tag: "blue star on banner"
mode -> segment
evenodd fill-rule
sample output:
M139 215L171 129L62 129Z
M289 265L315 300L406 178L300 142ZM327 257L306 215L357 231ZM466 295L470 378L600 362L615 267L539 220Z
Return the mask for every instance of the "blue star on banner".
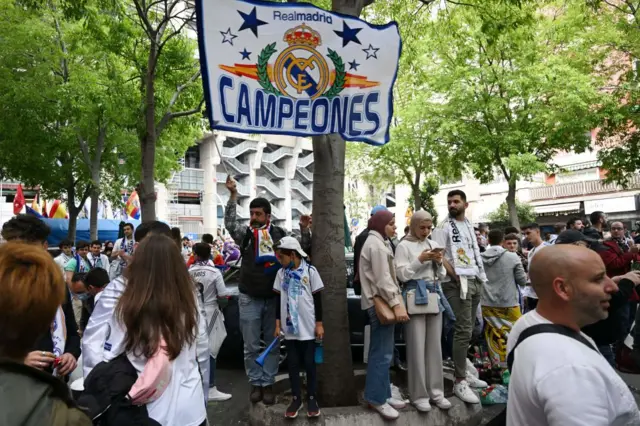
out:
M357 35L361 30L363 28L351 28L347 25L346 21L343 21L343 30L341 31L333 30L337 35L342 38L342 46L345 47L349 42L353 42L358 44L362 44L357 37Z
M366 58L367 60L372 57L376 59L377 59L377 52L381 49L379 48L375 48L370 44L368 48L366 49L361 49L367 54Z
M355 59L353 61L349 62L348 63L350 68L349 69L349 70L353 70L357 71L357 68L361 65L357 63Z
M248 14L238 11L244 21L242 25L238 31L242 31L246 29L250 29L257 38L258 36L258 27L265 24L266 26L267 22L257 19L257 11L255 6L252 11Z
M233 45L233 39L237 38L237 36L232 34L230 28L227 28L229 29L225 32L220 31L223 37L223 39L222 43L228 43L231 45Z
M246 59L249 60L250 60L250 56L252 52L248 52L246 48L244 48L244 50L240 52L239 52L242 56L242 60Z

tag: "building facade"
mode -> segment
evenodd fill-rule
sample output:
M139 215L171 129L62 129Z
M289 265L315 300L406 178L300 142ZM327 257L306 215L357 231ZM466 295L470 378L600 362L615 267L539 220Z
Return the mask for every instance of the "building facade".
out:
M277 135L246 135L238 133L216 131L208 134L186 152L182 170L176 173L168 184L158 186L158 218L180 227L184 234L198 237L204 233L216 234L224 228L223 217L229 194L225 184L228 175L232 175L237 182L239 204L237 212L242 223L249 224L249 202L256 197L264 197L272 203L272 222L288 230L297 229L297 221L300 215L311 213L313 169L312 145L310 139Z

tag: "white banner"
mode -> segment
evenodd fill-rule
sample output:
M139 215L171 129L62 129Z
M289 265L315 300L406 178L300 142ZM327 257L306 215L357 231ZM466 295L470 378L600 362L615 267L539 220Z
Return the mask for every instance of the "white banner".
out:
M401 41L396 23L373 25L356 18L329 12L308 4L262 2L253 0L197 0L198 31L204 90L212 128L247 133L283 134L298 136L338 133L345 139L380 145L389 141L389 129L393 107L392 91L397 72Z

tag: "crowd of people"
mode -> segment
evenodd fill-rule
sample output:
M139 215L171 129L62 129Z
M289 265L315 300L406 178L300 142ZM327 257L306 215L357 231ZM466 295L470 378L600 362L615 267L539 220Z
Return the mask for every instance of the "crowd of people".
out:
M4 224L1 235L8 242L0 246L0 383L0 417L12 425L88 425L99 419L102 425L206 425L206 401L226 401L233 397L219 390L215 381L216 359L226 335L222 307L228 292L222 275L229 262L239 262L239 312L246 374L251 385L250 402L271 405L277 402L273 387L279 366L277 341L283 340L287 350L292 398L283 416L295 419L305 405L307 417L319 417L315 352L324 335L322 300L323 281L310 259L312 218L302 217L299 240L271 222L271 204L261 197L250 201L250 226L241 225L236 214L237 191L234 179L225 182L230 194L224 217L229 240L206 234L195 244L161 221L123 226L123 237L114 242L62 241L55 259L46 252L49 227L33 216L19 215ZM476 227L466 218L466 193L458 190L448 193L448 216L438 225L427 211L415 211L402 239L397 239L395 216L383 206L373 208L366 230L357 237L354 252L357 285L370 330L364 400L387 421L399 418L406 403L391 383L389 370L398 357L394 343L399 323L404 329L409 402L420 412L453 407L444 394L443 364L452 363L455 396L467 404L480 404L479 392L489 385L473 366L471 347L483 347L496 368L512 371L504 422L509 425L579 425L640 424L640 418L633 396L613 368L624 360L627 369L640 371L640 336L632 350L624 351L624 340L634 330L640 273L632 270L639 259L640 246L627 236L621 222L609 223L602 212L592 213L588 227L575 218L544 241L537 223L502 230ZM78 399L71 398L67 385L82 392ZM306 372L306 396L299 376ZM263 343L274 348L263 354Z

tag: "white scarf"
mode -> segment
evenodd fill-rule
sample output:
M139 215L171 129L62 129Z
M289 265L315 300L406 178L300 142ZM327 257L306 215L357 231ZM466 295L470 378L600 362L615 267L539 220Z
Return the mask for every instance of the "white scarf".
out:
M66 327L65 316L62 307L59 307L57 311L51 326L51 333L53 345L53 352L56 357L59 357L64 353L67 333ZM56 368L54 369L54 376L58 376Z
M486 275L484 271L482 260L477 242L475 238L475 232L472 225L466 217L464 219L464 225L467 229L471 237L472 247L468 247L464 244L462 236L454 218L449 215L446 220L442 222L439 228L443 229L448 227L449 242L451 247L451 254L453 258L455 272L460 277L460 298L465 299L468 292L468 278L477 278L483 282L487 281ZM472 265L470 256L473 256L476 265Z

